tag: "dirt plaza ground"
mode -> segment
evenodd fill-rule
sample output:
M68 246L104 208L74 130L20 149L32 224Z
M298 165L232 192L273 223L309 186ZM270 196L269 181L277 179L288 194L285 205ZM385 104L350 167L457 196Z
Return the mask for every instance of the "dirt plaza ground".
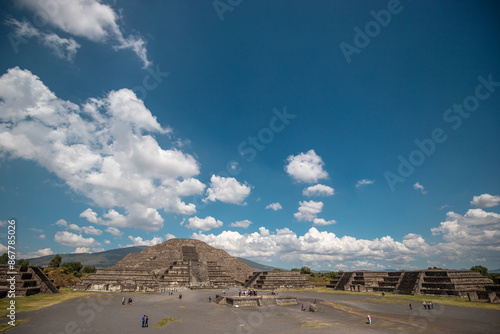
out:
M10 329L8 333L42 333L46 334L79 333L138 333L144 331L187 334L192 333L363 333L500 333L500 311L465 307L441 305L438 298L434 298L435 309L426 311L421 304L413 301L412 311L405 300L390 300L386 297L366 294L352 294L322 293L310 290L298 292L279 292L297 297L298 305L290 306L251 308L237 308L209 302L209 295L213 300L220 291L191 291L184 288L173 295L162 293L99 293L77 298L35 311L19 313L17 320L30 319L21 325ZM318 312L301 311L301 303L307 309L315 299L318 306ZM177 319L160 328L154 328L160 320L167 317ZM144 314L149 315L149 328L141 328L141 319ZM122 306L122 297L133 298L133 304ZM226 294L237 294L239 289L231 288ZM371 315L372 325L367 324L366 316ZM180 292L183 296L182 301L177 297Z

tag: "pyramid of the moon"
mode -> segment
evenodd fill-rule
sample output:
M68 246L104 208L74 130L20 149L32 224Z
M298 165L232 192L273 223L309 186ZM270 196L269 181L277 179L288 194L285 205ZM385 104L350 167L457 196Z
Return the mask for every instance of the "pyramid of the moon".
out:
M98 269L96 273L84 279L74 289L96 291L160 291L174 287L190 287L207 288L224 287L232 285L242 285L249 276L253 274L253 269L237 258L230 256L226 251L212 247L202 241L191 239L171 239L163 243L150 247L139 253L130 253L112 267L104 269Z

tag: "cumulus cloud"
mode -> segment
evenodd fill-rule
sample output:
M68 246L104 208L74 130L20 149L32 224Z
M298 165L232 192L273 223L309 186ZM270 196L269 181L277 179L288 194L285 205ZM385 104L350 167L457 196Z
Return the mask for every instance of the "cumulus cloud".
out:
M427 192L424 187L423 185L422 185L418 182L416 182L413 186L414 189L416 190L420 190L423 195L424 193L424 196Z
M470 209L463 216L450 210L446 215L446 220L440 223L439 227L430 229L433 235L442 235L444 242L437 245L435 249L439 250L439 254L446 256L448 260L470 259L477 258L493 258L497 259L500 252L500 214L484 211L481 209Z
M223 226L223 222L219 220L216 220L214 217L210 216L205 217L207 218L202 219L195 216L188 219L188 223L184 226L190 229L203 231L207 231L214 228L218 228L222 226ZM183 224L182 222L181 225Z
M355 187L359 189L364 186L372 184L376 181L373 180L363 179L359 180L358 180L355 186Z
M42 44L52 50L57 57L72 62L80 45L73 38L63 38L54 33L45 33L36 28L30 23L25 20L20 21L10 18L4 22L14 28L14 33L16 37L21 39L30 38L36 38L40 44Z
M90 252L90 248L86 247L78 247L75 249L76 250L72 252L73 254L88 253Z
M87 234L96 235L101 235L102 233L102 231L92 226L85 226L81 227L75 224L69 224L67 227L72 230L83 233Z
M0 245L0 253L2 253L2 254L6 252L7 252L8 248L7 250L7 247L1 244Z
M182 214L194 214L197 207L192 203L185 204L180 197L202 194L204 185L193 177L199 174L199 165L193 157L176 149L162 149L152 134L167 135L172 131L162 126L130 89L109 92L105 97L91 99L80 105L59 99L31 72L15 67L0 77L0 156L34 161L59 177L75 192L89 198L97 206L107 210L100 215L90 208L80 215L91 223L120 227L135 227L147 230L159 230L163 225L163 219L157 210ZM59 226L65 223L61 220Z
M407 234L402 241L395 241L392 237L388 236L371 240L359 239L348 236L338 237L334 233L318 231L315 227L310 228L308 232L301 236L287 228L283 229L278 229L273 233L262 226L257 233L243 234L233 231L224 231L217 235L213 234L206 235L201 233L193 233L192 238L206 242L211 246L224 249L234 256L257 259L278 259L290 263L300 263L304 264L315 263L315 267L326 267L335 263L346 263L360 261L367 261L374 262L383 261L395 265L403 264L414 260L415 256L424 256L429 253L430 247L420 235L414 234Z
M497 195L493 196L489 194L483 194L479 196L473 196L473 200L469 204L473 205L478 208L488 208L498 206L500 203L500 196Z
M247 228L253 223L249 220L243 220L241 221L237 221L230 224L231 227L238 227L243 228Z
M320 179L324 179L328 177L328 173L323 170L324 164L321 157L316 154L314 150L310 150L305 153L301 153L295 156L291 155L287 158L287 165L285 166L285 170L295 181L307 183L316 183Z
M130 49L139 57L145 67L152 65L147 57L146 42L139 36L129 35L128 37L124 37L122 29L117 22L123 18L109 5L96 0L53 1L48 2L35 0L20 0L17 3L42 16L47 22L49 26L59 29L71 35L84 38L97 43L106 43L111 45L115 49Z
M176 238L175 235L168 233L165 235L165 240L168 240Z
M210 201L214 202L218 200L225 203L238 204L242 204L245 199L250 193L251 187L245 183L246 184L240 184L235 178L231 177L224 177L212 175L211 179L210 188L207 189L207 196L204 200L205 202Z
M328 221L322 218L314 218L313 221L313 225L318 226L323 226L335 224L337 223L336 220L332 220Z
M54 254L54 252L50 249L52 248L44 248L46 249L41 249L37 251L33 252L25 253L21 254L17 254L18 259L19 258L23 258L27 259L36 258L40 257Z
M60 244L67 246L83 246L87 247L88 246L99 245L99 244L95 239L91 238L85 238L81 235L78 235L71 232L65 231L60 231L55 234L54 241Z
M274 203L272 203L266 206L265 209L271 209L275 211L281 210L282 208L281 204L278 202Z
M305 196L311 197L314 196L325 196L323 197L335 195L334 194L334 188L332 188L328 186L320 184L318 184L304 189L302 193Z
M114 227L109 227L104 231L107 232L113 235L114 236L121 237L123 234L123 232L122 232L118 229Z
M159 244L163 242L163 239L160 237L154 237L150 240L143 240L143 238L138 236L138 237L129 236L128 238L134 243L131 245L126 245L129 246L153 246Z
M60 219L54 224L58 226L64 227L68 226L68 225L67 221L63 219Z
M300 201L299 204L298 212L294 213L294 217L299 221L313 221L322 210L323 208L323 202L317 202L312 200L310 201Z

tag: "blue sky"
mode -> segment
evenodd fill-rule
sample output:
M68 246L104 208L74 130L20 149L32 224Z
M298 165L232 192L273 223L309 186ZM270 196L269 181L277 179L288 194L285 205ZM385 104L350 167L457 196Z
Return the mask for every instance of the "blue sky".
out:
M319 270L446 267L468 268L479 263L491 269L500 268L500 157L500 89L498 4L492 1L464 2L379 1L346 3L338 1L191 1L78 1L72 2L23 0L4 3L1 10L0 129L0 199L2 239L0 248L5 249L8 219L16 219L18 257L31 257L58 253L93 252L131 245L152 245L174 237L197 238L234 255L285 268L307 265Z

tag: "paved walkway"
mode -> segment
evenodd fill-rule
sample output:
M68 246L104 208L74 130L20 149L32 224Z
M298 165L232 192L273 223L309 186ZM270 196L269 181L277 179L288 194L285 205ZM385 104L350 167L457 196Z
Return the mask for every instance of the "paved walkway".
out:
M384 303L381 297L358 294L323 294L314 292L286 293L297 297L299 304L295 306L265 307L259 308L237 308L209 303L209 295L215 300L215 294L221 292L180 290L176 295L170 296L166 293L103 293L75 299L36 311L17 314L19 319L30 318L28 322L9 330L9 333L41 333L45 334L80 333L136 333L140 331L167 332L184 334L199 333L349 333L500 333L500 311L495 311L461 307L441 306L437 302L434 310L424 310L422 305L415 305L412 311L403 303ZM153 328L164 317L179 318L160 329ZM317 300L318 312L301 311L301 302L306 309L315 299ZM141 319L144 314L149 315L149 328L141 328ZM120 305L123 296L133 298L132 305ZM369 313L372 319L372 325L366 324L366 317ZM238 289L232 288L226 294L237 294ZM178 300L178 293L182 293L182 300Z

